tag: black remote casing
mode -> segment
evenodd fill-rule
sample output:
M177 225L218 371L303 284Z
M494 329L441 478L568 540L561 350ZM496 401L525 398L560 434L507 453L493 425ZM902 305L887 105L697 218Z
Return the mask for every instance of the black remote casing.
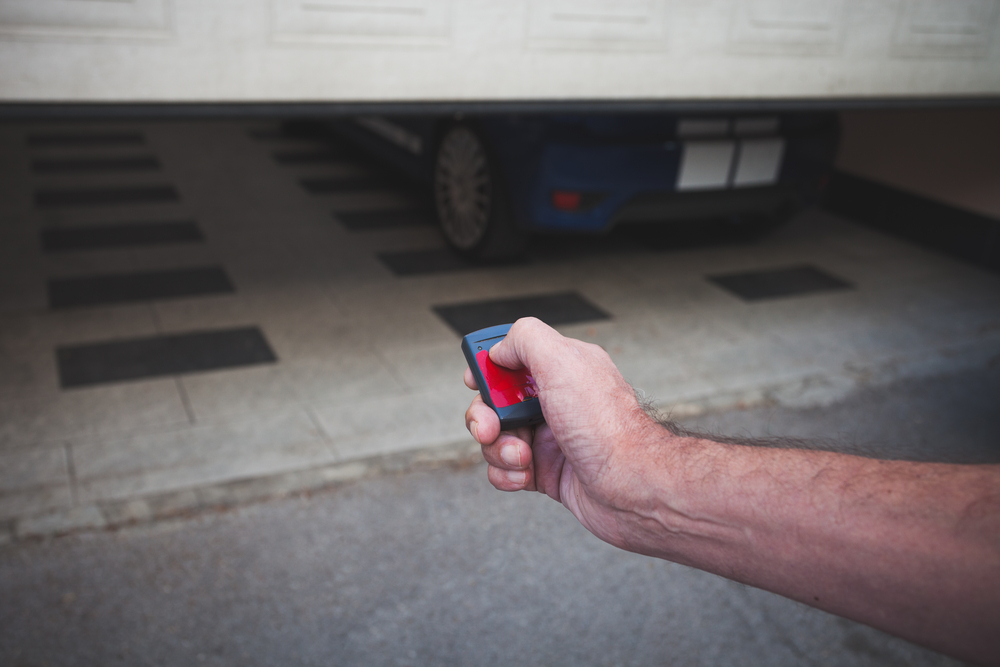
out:
M466 335L462 342L462 350L479 388L480 394L484 402L496 412L500 420L501 430L507 430L537 424L544 421L539 400L535 397L517 404L499 408L492 401L487 383L476 359L477 352L490 349L494 345L500 342L508 333L513 324L504 324L483 329Z

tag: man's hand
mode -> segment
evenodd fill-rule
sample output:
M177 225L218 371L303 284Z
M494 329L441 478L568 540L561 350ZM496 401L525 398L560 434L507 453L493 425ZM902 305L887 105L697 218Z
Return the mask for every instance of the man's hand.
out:
M489 351L494 363L513 370L526 367L535 380L546 425L501 433L497 416L477 395L466 414L467 427L482 447L491 483L500 490L538 490L564 504L593 534L616 546L696 567L850 618L966 660L1000 666L1000 466L969 466L876 460L828 452L744 446L676 435L644 414L633 392L602 348L564 337L534 318L516 321L506 338ZM465 383L475 389L471 372L466 370Z
M631 389L602 347L564 337L536 318L518 319L504 340L489 350L493 363L512 369L528 368L537 385L545 424L502 433L497 415L477 394L466 414L466 424L474 438L481 444L491 484L503 491L537 490L564 504L592 533L618 547L630 548L623 528L634 504L626 492L635 486L630 483L637 457L649 441L650 431L663 429L644 413ZM477 388L471 372L466 368L465 382L472 390Z

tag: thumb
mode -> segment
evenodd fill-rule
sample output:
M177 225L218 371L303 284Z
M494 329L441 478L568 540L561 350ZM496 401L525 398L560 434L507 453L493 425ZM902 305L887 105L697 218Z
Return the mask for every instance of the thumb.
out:
M554 329L537 318L529 317L516 320L505 338L490 349L490 359L497 365L513 370L526 368L532 373L537 372L547 359L551 359L556 348L565 338Z

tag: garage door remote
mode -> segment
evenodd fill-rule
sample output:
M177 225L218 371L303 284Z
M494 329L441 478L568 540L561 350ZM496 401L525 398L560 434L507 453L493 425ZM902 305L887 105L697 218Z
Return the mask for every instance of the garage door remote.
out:
M485 328L463 337L462 349L479 388L480 393L485 403L495 411L500 419L501 431L539 423L544 421L533 377L527 374L526 369L512 370L497 365L489 359L489 349L505 338L512 325L507 324Z

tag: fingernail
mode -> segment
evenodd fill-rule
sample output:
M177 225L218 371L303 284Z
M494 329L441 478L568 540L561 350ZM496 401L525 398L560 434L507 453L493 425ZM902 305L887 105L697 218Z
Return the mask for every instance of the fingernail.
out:
M511 483L520 485L525 483L527 475L525 471L506 471L506 475Z
M521 467L521 459L518 446L512 444L503 447L500 452L501 459L507 464L512 466Z
M469 426L469 429L473 437L477 442L479 441L478 436L478 422L472 421Z

